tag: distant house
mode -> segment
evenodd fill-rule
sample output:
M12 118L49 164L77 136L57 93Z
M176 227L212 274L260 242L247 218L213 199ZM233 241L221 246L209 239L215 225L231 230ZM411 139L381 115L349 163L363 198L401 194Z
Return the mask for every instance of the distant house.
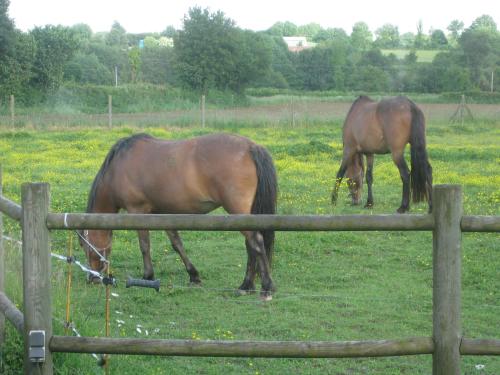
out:
M305 49L311 48L316 46L316 43L308 42L306 37L300 36L293 36L291 37L283 37L283 39L287 45L288 46L288 50L292 52L299 52Z

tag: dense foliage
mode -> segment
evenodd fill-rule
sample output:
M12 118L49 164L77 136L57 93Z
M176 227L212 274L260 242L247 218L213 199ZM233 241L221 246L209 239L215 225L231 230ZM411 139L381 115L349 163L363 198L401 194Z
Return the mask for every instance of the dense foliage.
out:
M17 103L30 105L44 102L65 83L110 86L131 83L160 84L206 93L211 90L228 91L239 94L249 87L259 87L302 90L413 92L428 93L499 90L500 79L495 79L500 71L500 33L494 20L488 15L480 16L466 29L462 21L454 20L447 29L448 35L442 30L431 30L426 35L421 21L415 33L400 34L397 26L387 23L372 33L363 21L354 25L350 34L339 28L323 28L317 24L297 26L290 22L278 22L266 31L257 32L241 29L221 11L213 12L197 7L190 9L179 31L170 26L161 33L130 34L116 21L107 33L94 33L88 25L80 24L69 27L47 25L35 28L26 33L17 30L8 15L9 0L0 0L0 101L6 103L9 95L15 94ZM283 38L289 36L305 36L310 47L291 52Z

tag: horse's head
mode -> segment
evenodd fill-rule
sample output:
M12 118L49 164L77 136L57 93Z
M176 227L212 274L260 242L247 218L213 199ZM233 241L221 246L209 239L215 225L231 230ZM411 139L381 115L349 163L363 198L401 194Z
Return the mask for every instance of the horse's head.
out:
M362 190L364 175L364 168L363 164L362 155L356 155L352 163L350 163L346 171L346 175L349 191L352 201L352 205L357 205L361 204L362 200Z
M79 242L85 253L90 269L104 275L108 268L108 263L107 258L111 251L111 246L112 240L111 235L111 231L103 230L80 230L78 232ZM100 278L97 276L90 273L88 275L88 280L95 283L100 282Z

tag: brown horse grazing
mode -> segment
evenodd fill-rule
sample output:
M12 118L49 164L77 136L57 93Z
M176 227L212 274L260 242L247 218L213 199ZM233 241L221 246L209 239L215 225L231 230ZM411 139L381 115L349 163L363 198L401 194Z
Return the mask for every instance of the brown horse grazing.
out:
M432 169L427 157L425 133L425 121L423 113L410 99L401 96L387 99L376 102L365 96L360 96L352 105L347 115L343 128L343 155L341 165L336 177L336 181L332 196L332 204L336 203L339 187L342 179L346 174L353 204L359 204L361 200L361 192L364 175L363 154L367 160L366 178L368 189L368 199L365 207L373 207L373 196L372 191L374 154L382 154L391 153L394 162L398 168L403 185L401 205L396 212L403 213L410 209L410 190L412 194L413 203L427 199L430 213L432 209ZM411 145L411 173L404 158L404 150L407 143Z
M277 188L277 177L271 156L266 149L241 136L222 134L206 135L187 140L173 141L160 140L146 134L139 134L120 140L111 148L94 180L89 194L87 213L116 213L121 209L134 213L205 214L221 206L230 214L274 214L276 210ZM262 283L261 297L269 300L274 287L271 275L271 265L274 236L274 231L260 231L242 231L245 241L248 258L245 277L239 289L242 294L253 291L256 272L259 271ZM103 259L111 253L112 230L87 230L81 237L80 243L85 250L90 267L94 270L105 271L108 265ZM200 283L199 273L187 257L178 231L166 231L171 244L183 261L192 283ZM139 243L144 265L144 279L155 279L150 253L149 231L138 230Z

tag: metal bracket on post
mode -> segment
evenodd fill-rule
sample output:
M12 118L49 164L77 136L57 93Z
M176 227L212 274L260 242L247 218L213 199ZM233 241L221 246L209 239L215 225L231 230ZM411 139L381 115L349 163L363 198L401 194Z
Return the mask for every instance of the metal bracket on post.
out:
M45 362L45 331L41 330L33 330L29 332L29 361L36 363L40 363Z

